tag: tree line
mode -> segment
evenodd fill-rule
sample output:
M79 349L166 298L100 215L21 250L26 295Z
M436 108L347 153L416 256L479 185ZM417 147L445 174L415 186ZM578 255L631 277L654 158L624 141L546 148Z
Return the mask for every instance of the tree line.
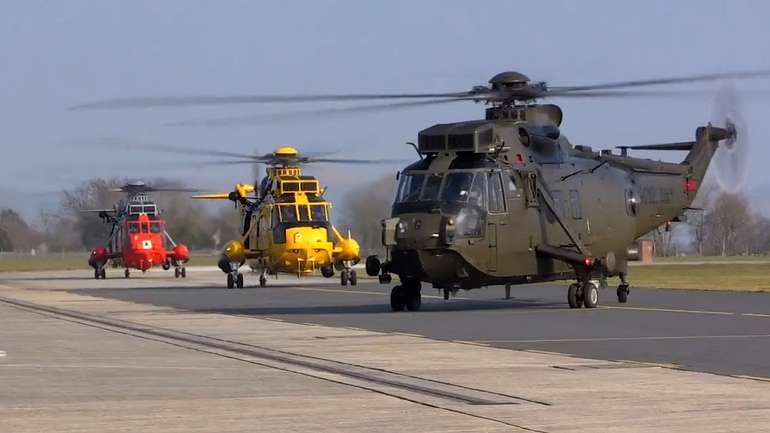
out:
M39 253L54 252L84 252L104 244L112 226L103 222L96 213L82 212L88 209L111 209L119 200L127 198L124 193L110 191L127 183L128 179L114 178L85 181L73 188L62 191L58 203L52 209L41 211L37 224L30 224L17 212L11 209L0 209L0 251L28 253L34 250ZM184 243L193 250L216 250L229 240L237 237L237 214L233 207L223 203L218 206L208 206L190 199L189 193L163 192L152 194L161 212L160 218L166 221L167 230L177 243ZM182 187L180 182L159 178L150 180L148 184L157 187Z
M755 211L744 195L722 192L710 183L703 186L694 205L699 208L687 211L685 222L675 224L672 232L666 224L646 236L654 240L656 255L690 254L695 255L767 255L770 251L770 219ZM103 244L109 234L110 226L103 223L95 213L81 212L86 209L112 208L125 194L109 191L126 183L127 179L111 178L87 180L75 187L61 192L60 200L52 210L42 211L37 224L30 224L17 212L11 209L0 209L0 252L83 252ZM166 192L154 195L171 236L178 242L188 245L192 250L207 251L218 250L226 241L238 237L238 215L232 206L222 202L219 206L210 206L191 200L189 194ZM334 220L342 230L349 229L361 246L363 255L384 253L381 243L381 220L389 216L397 183L393 176L386 176L366 183L345 193L340 203L335 203ZM159 187L182 187L179 182L160 178L151 180L148 184Z

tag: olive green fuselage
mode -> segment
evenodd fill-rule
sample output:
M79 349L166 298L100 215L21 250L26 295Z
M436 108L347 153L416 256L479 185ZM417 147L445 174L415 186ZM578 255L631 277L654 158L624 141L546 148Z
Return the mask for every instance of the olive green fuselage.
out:
M486 120L433 126L421 132L419 150L423 158L402 171L391 217L383 222L383 240L390 253L390 261L383 266L383 271L397 274L403 280L420 280L441 288L474 288L494 284L511 284L567 278L585 270L594 275L626 274L626 249L635 239L669 221L675 220L690 206L716 146L704 128L700 128L686 161L676 164L628 157L571 145L555 127L541 128L524 121Z

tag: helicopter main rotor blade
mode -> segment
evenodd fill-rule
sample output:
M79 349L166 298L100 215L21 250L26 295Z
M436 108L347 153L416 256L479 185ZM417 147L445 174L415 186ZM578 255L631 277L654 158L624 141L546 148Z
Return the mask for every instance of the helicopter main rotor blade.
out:
M404 163L409 162L409 160L399 159L348 159L326 158L317 158L313 159L309 159L304 163L319 163L324 164L328 163L335 164L337 163L342 164L387 164Z
M281 103L323 102L334 102L358 100L407 99L442 98L454 98L468 96L469 92L436 93L405 93L383 94L337 94L315 95L249 95L215 96L205 95L201 96L117 98L91 102L76 105L69 108L71 110L124 109L132 109L162 107L179 107L240 104Z
M193 156L207 156L231 158L246 159L250 159L257 162L266 157L265 155L256 155L244 153L240 153L214 149L206 149L158 143L139 142L117 138L109 137L90 140L70 142L73 145L100 148L110 147L122 150L140 150L149 151L157 153L166 153Z
M347 107L297 111L291 112L261 114L255 115L223 117L219 118L205 119L168 123L167 126L186 126L213 127L268 124L277 122L294 121L316 117L340 116L391 111L408 108L442 104L475 99L472 97L459 97L447 99L433 99L418 101L401 102L381 104L351 106Z
M678 77L660 78L641 80L626 81L592 84L594 85L574 86L548 87L547 94L551 94L575 92L580 92L596 90L622 89L626 88L652 86L674 84L680 84L726 80L750 79L757 78L770 77L770 70L759 70L757 71L741 71L724 73L704 74Z

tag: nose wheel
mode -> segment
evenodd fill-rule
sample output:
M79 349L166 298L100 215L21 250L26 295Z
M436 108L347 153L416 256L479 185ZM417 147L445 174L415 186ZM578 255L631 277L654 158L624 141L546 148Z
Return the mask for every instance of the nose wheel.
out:
M340 273L340 283L342 286L346 286L349 284L353 286L357 285L357 275L356 271L352 268L351 263L347 261L343 262L344 268Z
M227 288L230 289L237 287L238 288L244 288L244 279L243 274L238 272L234 272L236 273L231 273L227 274Z
M94 278L97 279L106 279L106 271L103 266L99 268L95 268L94 273Z
M186 278L186 268L184 267L175 267L175 272L174 270L175 276L175 278Z
M419 311L421 307L421 286L419 282L408 281L408 282L393 287L391 294L391 307L392 311L404 311L405 309L408 311Z

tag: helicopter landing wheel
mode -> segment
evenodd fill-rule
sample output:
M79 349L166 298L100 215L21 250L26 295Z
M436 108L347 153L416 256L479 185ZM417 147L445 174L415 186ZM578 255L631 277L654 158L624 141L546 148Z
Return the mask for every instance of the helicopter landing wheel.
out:
M581 308L583 304L582 296L582 292L578 284L571 284L568 289L568 303L570 307L574 309L577 308Z
M186 278L186 268L184 267L182 267L180 273L182 278Z
M235 279L231 273L228 273L227 276L227 288L230 289L234 288L235 284Z
M236 279L236 284L237 288L243 288L244 286L244 279L243 274L239 273Z
M162 269L165 270L169 270L171 266L171 264L167 261L162 264Z
M392 288L390 297L391 309L395 312L402 311L406 308L405 297L405 291L403 287L399 285Z
M419 311L421 307L421 292L419 286L406 286L405 301L405 306L408 311Z
M100 275L102 279L106 279L106 271L103 267L100 272Z
M177 268L175 268L174 273L175 278L179 278L181 273L180 274L180 270L177 266Z
M357 285L357 275L355 270L350 270L349 273L348 278L350 285L355 286Z
M130 276L130 271L127 267L124 271L124 276L125 278L129 278Z
M334 268L331 264L327 266L321 267L321 272L322 276L326 278L330 278L334 276Z
M100 271L98 269L94 269L94 277L95 279L99 279L101 275L100 276Z
M598 306L599 296L598 286L594 283L590 281L583 283L582 296L584 308L595 308Z
M450 296L450 291L448 288L444 288L443 290L442 288L443 294L443 299L445 300L449 300Z
M348 284L349 278L349 271L346 269L345 269L340 272L340 283L342 286L346 286Z
M261 276L260 274L259 283L260 287L265 287L267 284L267 279L266 275L262 274Z
M621 303L626 303L628 299L628 296L630 292L628 284L620 284L617 289L617 294L618 302Z

